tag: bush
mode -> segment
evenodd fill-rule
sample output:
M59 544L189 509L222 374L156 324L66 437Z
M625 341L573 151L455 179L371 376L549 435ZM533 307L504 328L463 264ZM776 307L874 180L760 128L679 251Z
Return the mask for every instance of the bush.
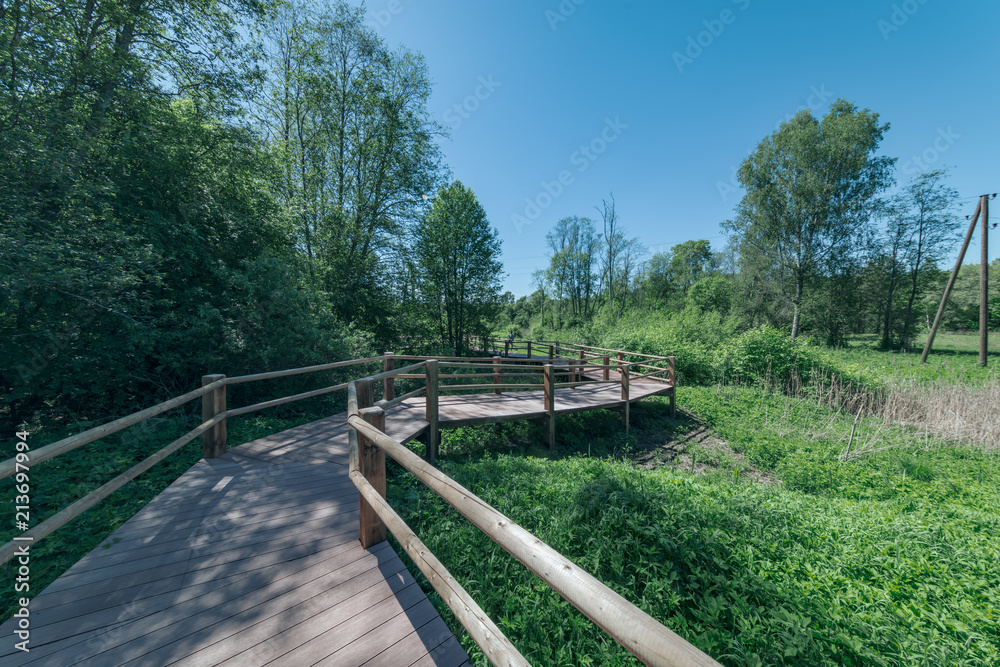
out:
M660 313L646 314L637 313L624 318L603 337L600 344L604 347L648 354L676 357L678 383L697 384L707 384L715 381L716 376L713 364L714 350L734 335L738 329L737 319L723 317L718 313L704 312L697 308L688 308L681 312L665 315Z
M715 368L723 381L768 386L777 385L788 386L810 377L813 367L820 365L816 351L807 343L799 339L793 339L787 334L767 325L743 333L720 348L715 356Z

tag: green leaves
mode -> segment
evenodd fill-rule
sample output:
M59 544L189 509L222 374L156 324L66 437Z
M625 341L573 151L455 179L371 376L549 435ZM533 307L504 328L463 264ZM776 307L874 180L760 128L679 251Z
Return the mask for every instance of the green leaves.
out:
M489 323L499 313L503 274L500 260L501 242L498 231L490 225L485 212L472 191L458 180L440 189L430 210L415 230L415 252L423 298L430 310L430 321L442 334L441 338L454 350L462 350L471 337L489 333Z
M857 251L879 193L891 185L894 159L874 155L889 124L879 125L877 114L841 99L834 102L829 112L820 122L807 110L802 111L761 142L741 166L737 176L747 191L737 209L737 216L722 225L734 236L744 269L764 273L765 279L778 280L787 303L793 307L792 336L797 336L800 326L800 310L807 287L820 274L836 273L845 260Z

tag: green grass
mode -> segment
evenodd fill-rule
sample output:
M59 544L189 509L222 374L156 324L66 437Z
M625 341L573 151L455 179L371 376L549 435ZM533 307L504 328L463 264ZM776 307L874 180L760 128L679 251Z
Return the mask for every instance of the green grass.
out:
M828 352L830 357L840 363L861 367L879 373L882 377L898 380L914 379L923 382L945 382L954 383L977 382L996 377L1000 369L1000 333L992 333L988 350L988 364L985 368L978 364L979 339L978 334L969 334L941 332L936 335L933 348L925 364L920 364L920 358L926 339L926 334L915 340L913 350L909 352L887 352L874 350L874 346L878 344L878 337L873 335L854 337L850 348Z
M839 459L855 420L805 399L783 396L757 388L687 388L677 398L753 464L776 473L783 483L769 487L726 474L695 476L669 469L640 470L626 458L646 429L657 429L666 409L664 400L645 401L632 437L622 435L618 415L601 411L559 418L560 449L552 459L539 447L542 435L529 424L479 427L446 434L442 468L459 482L709 654L728 665L982 665L1000 662L1000 476L994 455L861 418L856 431L878 431L897 446L850 461ZM400 469L390 470L389 500L522 652L536 665L637 664L626 652L543 583ZM479 665L486 660L435 595L430 595Z

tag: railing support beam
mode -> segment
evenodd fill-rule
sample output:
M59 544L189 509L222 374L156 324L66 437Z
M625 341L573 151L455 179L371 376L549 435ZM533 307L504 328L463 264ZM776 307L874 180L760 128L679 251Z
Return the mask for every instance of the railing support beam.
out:
M500 369L501 361L500 359L494 359L494 364L493 381L494 385L502 385L502 370ZM502 393L501 388L497 387L493 391L494 395L499 395Z
M395 399L395 378L390 376L385 378L384 381L383 400L388 401ZM395 369L394 360L394 352L385 352L384 367L384 372L388 372Z
M432 464L436 461L439 441L439 375L438 360L431 359L426 362L426 388L425 419L429 424L426 457L428 462Z
M622 418L626 436L629 432L629 413L630 409L629 398L629 364L625 363L620 365L621 379L621 396L623 403Z
M359 431L358 455L359 471L384 500L386 494L386 479L385 452ZM367 549L386 540L386 526L376 511L359 491L359 538L363 547ZM385 432L385 412L380 408L375 407L360 411L361 417L369 424L380 431Z
M555 386L553 382L553 364L546 364L543 366L544 382L544 389L543 393L544 409L547 413L546 422L546 437L550 451L555 451L555 411L554 406L555 390Z
M670 418L676 418L676 377L675 356L668 356L668 365L669 369L668 374L668 379L671 386L669 396L669 402Z
M227 443L227 425L224 418L202 435L202 455L204 459L217 458L225 454ZM221 413L226 413L226 385L224 384L202 396L202 416L203 422L207 422ZM210 374L202 377L202 387L226 378L225 374Z

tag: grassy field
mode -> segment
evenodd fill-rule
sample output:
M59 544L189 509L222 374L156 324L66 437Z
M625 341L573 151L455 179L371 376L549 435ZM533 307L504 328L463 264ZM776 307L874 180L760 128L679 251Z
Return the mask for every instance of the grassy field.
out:
M681 387L678 399L688 418L670 421L663 399L646 400L633 413L633 433L625 438L616 413L594 412L559 419L559 452L553 457L541 448L542 433L534 424L513 424L445 432L442 467L447 473L664 623L727 665L983 665L1000 663L1000 473L996 449L980 442L944 437L930 427L894 423L880 415L837 412L814 398L789 396L758 387ZM634 659L540 581L402 471L394 467L389 484L391 502L535 665L638 664ZM838 364L874 369L893 387L917 381L934 389L975 387L995 380L995 370L979 370L964 338L940 338L939 352L926 367L911 366L905 356L855 349L829 353ZM430 595L479 665L488 663L434 595Z
M997 448L969 430L950 435L939 413L949 410L995 412L996 399L989 403L1000 355L984 371L976 365L974 337L941 337L928 366L909 363L917 357L855 348L827 353L832 363L878 375L888 388L877 407L857 413L834 410L817 395L787 395L759 386L689 386L677 390L682 417L670 420L665 399L647 399L633 409L631 435L624 436L617 413L598 411L559 418L557 454L548 454L540 425L522 422L443 432L441 469L675 631L727 665L984 665L1000 663L1000 474ZM389 500L528 658L538 665L637 665L633 658L538 579L398 467L389 464ZM191 426L191 419L159 420L32 468L34 520L42 519L142 459ZM194 443L33 549L32 590L37 593L197 460L200 448ZM261 417L235 419L230 427L230 446L310 420ZM410 566L478 665L488 663L420 575ZM13 590L3 590L4 619L12 612ZM929 399L916 418L901 409ZM4 506L4 526L13 525L13 506ZM39 434L33 448L60 434ZM14 578L8 564L0 576Z

